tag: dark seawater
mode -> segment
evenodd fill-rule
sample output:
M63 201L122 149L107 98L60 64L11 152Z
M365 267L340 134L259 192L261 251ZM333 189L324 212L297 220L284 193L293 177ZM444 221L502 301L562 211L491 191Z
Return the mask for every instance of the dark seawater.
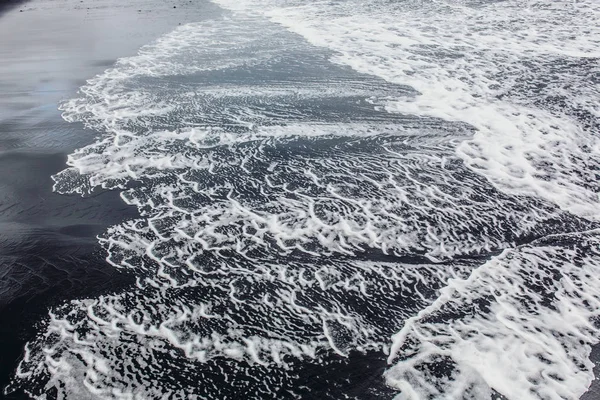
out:
M593 23L600 10L594 2L571 3L456 1L444 3L403 2L221 1L192 3L26 2L0 16L0 253L1 383L8 398L89 399L167 398L470 399L578 399L591 384L600 334L600 224L597 87L600 32ZM593 388L583 398L596 399Z

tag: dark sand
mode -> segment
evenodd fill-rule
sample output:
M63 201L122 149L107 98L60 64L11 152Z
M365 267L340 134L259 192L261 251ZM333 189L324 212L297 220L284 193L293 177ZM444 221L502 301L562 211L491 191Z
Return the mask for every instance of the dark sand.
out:
M93 140L94 133L83 129L80 124L69 124L63 121L56 107L60 101L74 96L78 88L88 79L108 68L120 57L135 54L138 48L183 23L193 21L197 8L189 2L135 1L34 1L0 0L0 386L4 387L14 370L25 344L36 332L35 325L46 318L49 306L77 297L93 296L113 290L131 282L130 278L108 265L99 249L96 237L110 225L137 215L134 208L125 206L116 192L109 192L83 199L77 196L64 196L53 193L51 175L65 168L67 154ZM26 398L23 393L9 396L15 399Z
M29 0L0 0L0 13L4 12L2 11L7 11L11 8L12 8L16 7Z
M112 65L117 58L134 54L138 48L183 23L200 20L201 6L188 1L165 1L139 0L124 2L113 0L88 1L72 0L57 1L47 0L0 0L0 385L4 387L14 370L24 345L36 332L36 325L46 317L49 306L78 297L93 297L129 284L132 278L106 264L95 237L109 226L125 219L135 217L135 209L124 206L116 192L101 193L91 198L58 195L52 192L51 175L65 168L66 155L75 149L92 141L94 133L83 129L80 124L68 124L61 119L57 104L63 99L72 97L84 82ZM600 386L596 382L582 400L600 399ZM591 357L600 361L600 349L596 348ZM17 393L9 397L15 399L25 398L23 393ZM381 370L385 367L382 363L373 367ZM319 378L307 376L311 381Z

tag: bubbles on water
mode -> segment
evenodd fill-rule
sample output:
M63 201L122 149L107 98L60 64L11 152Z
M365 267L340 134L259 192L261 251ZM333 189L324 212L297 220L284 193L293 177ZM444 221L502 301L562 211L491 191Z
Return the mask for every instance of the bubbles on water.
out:
M218 0L218 4L242 13L265 15L315 44L334 51L333 61L398 84L409 85L421 93L416 99L388 99L387 111L436 117L471 124L476 130L475 135L457 146L457 153L473 171L484 176L497 188L510 194L536 196L555 203L565 210L594 220L598 218L598 158L593 156L600 149L598 110L597 64L600 33L597 22L600 9L596 1L530 2L521 0L477 3L458 1L424 3L411 1L391 4L387 2L282 2L234 2Z
M508 306L514 321L547 311L544 321L557 325L566 316L545 303L562 305L571 294L579 303L589 292L585 288L571 293L568 284L581 285L579 270L594 269L597 253L575 250L596 243L589 233L584 244L530 244L511 250L475 269L481 261L505 249L556 233L587 230L596 225L559 209L568 209L592 218L594 182L583 174L566 184L575 169L594 168L594 141L585 126L547 105L518 104L535 95L514 96L505 86L526 53L538 55L546 51L570 58L590 53L590 42L582 39L571 47L580 53L566 54L548 37L528 42L527 35L483 38L501 28L476 3L447 4L451 18L443 20L439 6L411 3L382 11L381 2L372 3L361 13L353 9L358 4L285 3L286 8L270 6L260 10L316 43L336 51L332 58L370 76L327 62L332 56L256 16L255 8L220 19L183 26L88 82L81 90L81 96L62 105L65 118L101 132L97 141L69 156L69 168L55 176L55 191L87 195L100 188L121 190L123 201L139 209L140 217L112 227L99 240L113 266L136 274L137 284L126 291L69 303L53 310L45 330L29 346L13 386L24 386L36 397L50 391L60 397L94 398L225 397L243 394L250 399L295 392L301 364L332 365L356 351L388 353L390 337L409 321L396 339L393 356L404 357L386 376L399 389L441 397L451 390L476 397L494 388L511 395L530 388L523 380L509 393L502 378L492 382L489 374L507 365L487 338L496 335L508 346L526 347L549 336L547 331L531 332L522 340L497 325L496 307ZM460 344L478 345L489 370L474 376ZM571 375L574 365L551 359L556 343L549 339L550 347L537 352ZM537 376L539 366L524 355L522 376ZM507 19L516 2L488 6ZM532 174L545 167L548 185ZM565 390L581 390L581 378L576 378ZM409 25L396 23L402 15L414 17ZM455 18L474 17L461 27ZM548 195L558 184L562 197ZM437 308L449 311L439 323ZM560 128L539 136L548 125ZM367 16L381 23L365 24ZM591 329L586 344L595 340Z
M403 398L441 398L461 394L462 398L477 399L490 397L492 388L509 398L532 399L550 399L577 398L587 389L593 379L592 364L588 358L591 348L600 338L597 323L600 307L600 283L597 278L600 267L600 243L598 231L547 238L516 249L506 251L475 270L468 279L450 281L433 304L408 321L400 332L394 336L394 345L390 359L396 363L386 374L387 382L402 391Z
M21 364L18 374L38 397L50 386L63 395L89 392L103 398L158 397L180 394L219 398L231 395L228 387L222 388L217 383L255 381L248 393L249 398L263 398L261 394L294 389L294 368L302 359L320 365L324 353L330 349L345 356L349 350L386 350L388 337L396 328L394 321L404 319L432 300L436 290L450 276L466 276L468 265L416 265L381 262L327 261L308 260L301 262L289 261L275 264L238 260L234 263L222 261L209 272L186 272L186 284L167 283L160 264L140 276L137 287L123 293L87 300L75 301L55 310L45 332L29 348L28 355Z

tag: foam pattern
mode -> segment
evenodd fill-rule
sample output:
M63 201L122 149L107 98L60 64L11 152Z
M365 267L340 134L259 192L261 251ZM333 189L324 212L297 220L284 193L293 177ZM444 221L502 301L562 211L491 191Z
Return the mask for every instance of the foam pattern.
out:
M538 196L558 204L563 209L593 219L598 218L599 202L597 181L598 164L599 139L597 134L600 112L597 102L600 30L596 22L600 15L600 5L594 1L571 2L567 1L552 2L515 0L498 2L460 1L431 2L411 1L396 3L384 1L355 2L241 1L217 0L218 4L239 12L264 15L306 38L310 43L336 51L331 60L397 84L408 85L421 93L416 100L391 99L386 107L389 111L431 116L468 123L477 129L477 133L457 147L457 153L469 166L505 192Z
M53 177L56 192L88 195L98 190L120 189L123 201L139 210L139 218L109 228L99 239L111 265L136 276L136 286L92 299L77 299L54 309L36 339L30 342L9 391L22 387L35 398L120 399L181 398L277 398L317 396L309 388L297 386L306 365L320 366L342 389L328 398L348 397L333 372L357 353L378 352L395 364L384 376L389 385L408 398L466 398L495 390L513 399L553 398L535 385L554 383L564 398L582 392L590 379L589 346L597 341L593 323L594 280L581 281L596 268L597 166L597 112L584 77L593 74L593 57L595 27L590 23L588 36L569 39L563 30L551 30L543 18L553 11L566 18L589 18L596 6L579 11L529 2L531 13L541 20L535 38L522 33L524 20L513 12L521 2L478 3L302 2L219 3L232 10L214 19L182 26L87 82L78 97L61 104L64 118L98 132L97 140L68 157L69 168ZM545 90L528 87L518 74L532 74L535 83L552 66L560 80L547 82L548 90L563 91L558 85L572 85L564 92L570 106L559 107ZM523 369L517 384L509 388L512 377L505 349L514 349ZM579 331L583 344L564 358L558 349L577 343L560 335ZM572 322L561 307L577 308L579 319ZM578 70L558 68L566 60L578 60ZM542 313L534 333L525 322ZM475 358L490 370L473 374ZM498 320L502 306L513 314ZM446 377L434 366L446 362ZM556 42L570 39L569 52Z
M452 280L433 304L408 320L401 331L394 336L394 344L390 360L396 360L395 365L385 373L389 383L402 391L400 398L462 398L475 399L492 398L492 388L508 398L521 399L576 399L587 389L594 377L592 371L593 365L588 358L591 348L600 338L597 324L600 311L600 284L598 280L600 265L600 237L598 231L548 238L516 249L508 250L479 267L466 279Z
M326 363L322 356L327 349L345 357L350 350L387 349L387 339L395 329L394 319L404 319L433 300L435 289L443 283L448 274L439 266L360 262L341 262L317 267L297 263L271 265L247 263L233 266L223 262L220 269L202 273L197 281L188 280L185 285L165 288L160 271L139 281L137 288L121 294L70 303L54 311L46 331L37 342L29 345L28 352L17 373L18 378L26 381L34 396L41 396L49 390L57 390L60 398L160 398L178 396L197 396L215 398L233 398L242 387L251 398L273 397L284 391L294 391L294 366L302 359L317 364ZM451 269L464 278L469 268L457 265Z

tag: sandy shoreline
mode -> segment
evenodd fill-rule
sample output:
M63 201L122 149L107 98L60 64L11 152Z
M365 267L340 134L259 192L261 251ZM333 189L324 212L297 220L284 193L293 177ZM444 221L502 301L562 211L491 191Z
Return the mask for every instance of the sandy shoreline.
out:
M183 23L193 21L196 8L188 2L135 1L131 2L103 1L88 3L73 0L65 2L0 0L0 172L0 287L0 386L4 387L13 373L25 343L36 334L36 325L47 317L48 307L74 298L105 293L131 283L130 278L106 264L95 237L112 224L136 216L135 210L124 205L115 191L84 199L53 194L51 175L65 168L66 156L75 149L90 142L95 134L76 124L69 124L62 120L56 106L63 99L72 97L84 82L112 65L116 59L136 53L138 48ZM7 397L13 399L28 398L22 393L15 393Z
M0 172L0 262L3 266L0 276L0 340L0 386L5 386L16 365L24 344L36 333L35 324L46 317L48 306L78 297L91 296L113 290L130 283L131 278L105 264L94 237L111 225L126 218L135 218L135 210L124 205L115 191L84 199L52 193L51 175L63 169L67 154L92 140L94 135L77 124L67 124L61 118L57 106L59 101L73 96L84 81L108 68L120 57L133 55L138 48L181 24L198 20L200 6L189 1L169 1L137 0L125 3L114 0L104 0L88 3L72 0L57 4L50 0L0 0ZM590 391L583 396L583 400L600 399L600 385L595 381ZM600 351L594 351L593 360L600 361ZM23 394L17 393L8 398L21 399Z

